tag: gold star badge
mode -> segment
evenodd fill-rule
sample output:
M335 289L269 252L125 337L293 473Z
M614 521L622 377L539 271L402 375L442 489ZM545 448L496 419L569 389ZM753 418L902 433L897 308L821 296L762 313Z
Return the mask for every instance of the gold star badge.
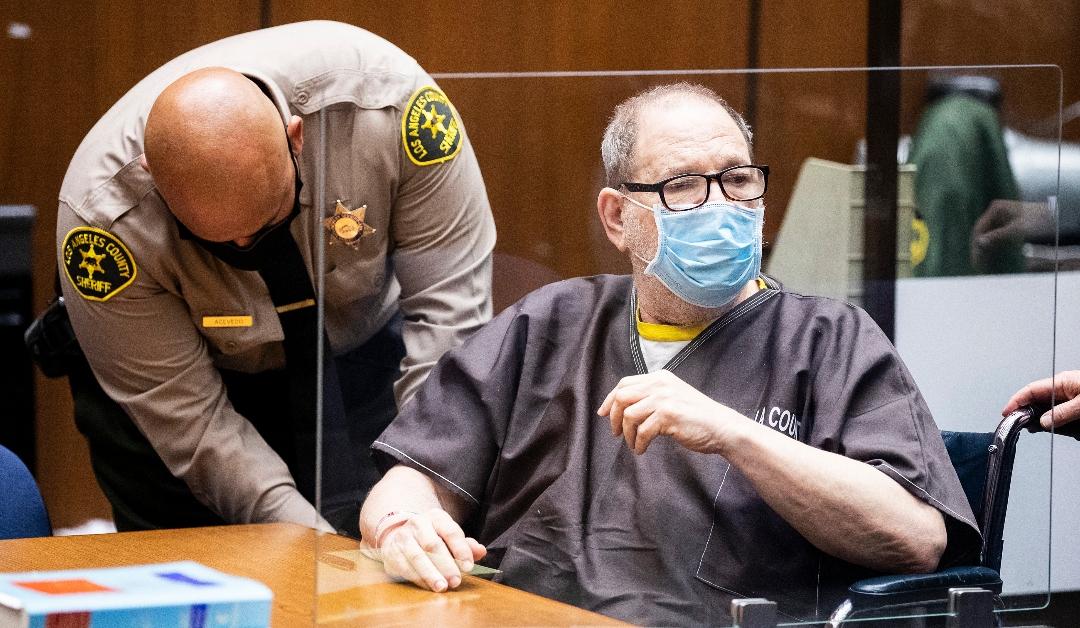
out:
M82 256L82 261L77 267L86 270L89 278L92 279L95 272L99 272L104 273L105 271L101 263L105 257L105 253L97 254L92 243L87 251L79 251Z
M358 248L360 239L375 233L376 229L365 223L366 205L351 210L346 207L340 199L335 202L335 210L334 215L327 218L322 222L331 235L330 243L341 242L353 248Z

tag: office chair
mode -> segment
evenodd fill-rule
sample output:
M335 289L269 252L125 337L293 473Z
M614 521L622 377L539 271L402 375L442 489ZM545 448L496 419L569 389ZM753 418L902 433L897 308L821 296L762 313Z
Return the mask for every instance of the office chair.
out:
M11 539L48 536L52 534L51 524L40 493L33 477L28 469L16 455L4 447L0 446L0 522L0 539Z
M984 433L942 431L942 437L981 531L983 538L978 564L948 568L934 573L879 576L858 581L849 586L847 599L830 617L828 625L836 627L848 619L919 614L942 614L947 613L950 587L975 587L993 591L996 604L999 608L1002 583L999 573L1003 546L1003 533L1016 445L1020 432L1027 428L1036 431L1042 410L1024 407L1002 419L994 432Z

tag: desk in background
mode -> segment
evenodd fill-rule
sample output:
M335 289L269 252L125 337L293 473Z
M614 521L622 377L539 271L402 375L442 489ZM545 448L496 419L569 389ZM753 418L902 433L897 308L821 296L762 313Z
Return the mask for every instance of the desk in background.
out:
M334 535L317 535L313 530L294 524L277 523L0 541L0 572L106 567L183 560L194 560L224 572L261 581L274 591L272 626L312 626L316 603L319 609L320 625L416 625L420 626L535 625L624 625L613 619L468 575L457 590L440 594L424 591L410 584L392 582L377 563L356 555L357 542ZM318 564L320 595L315 596L316 551L320 557Z

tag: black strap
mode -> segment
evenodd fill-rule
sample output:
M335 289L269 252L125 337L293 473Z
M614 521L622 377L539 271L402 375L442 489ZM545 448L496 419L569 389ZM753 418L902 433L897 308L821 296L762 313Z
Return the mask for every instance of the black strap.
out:
M267 242L274 254L263 256L258 271L265 282L278 314L284 335L283 341L290 391L290 414L295 445L294 460L286 460L301 493L315 504L316 437L317 421L316 407L318 327L315 293L300 251L288 229L282 229L273 236L273 242ZM322 493L321 514L336 527L350 529L355 527L356 521L349 521L359 504L359 453L351 446L336 366L323 331L323 410Z

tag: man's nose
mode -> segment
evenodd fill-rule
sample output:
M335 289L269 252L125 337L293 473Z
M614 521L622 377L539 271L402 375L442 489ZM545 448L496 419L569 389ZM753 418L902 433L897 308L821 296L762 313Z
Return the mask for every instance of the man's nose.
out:
M232 243L237 247L242 248L246 248L253 244L255 240L254 236L249 236L245 237L239 238L233 240Z
M727 200L718 179L709 179L709 189L708 198L714 200Z

